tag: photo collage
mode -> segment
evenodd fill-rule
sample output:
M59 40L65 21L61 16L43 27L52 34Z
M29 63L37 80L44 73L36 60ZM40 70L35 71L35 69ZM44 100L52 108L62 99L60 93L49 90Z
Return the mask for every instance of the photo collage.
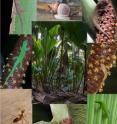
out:
M117 0L6 0L6 3L1 7L3 12L1 16L1 32L0 71L0 124L117 124Z

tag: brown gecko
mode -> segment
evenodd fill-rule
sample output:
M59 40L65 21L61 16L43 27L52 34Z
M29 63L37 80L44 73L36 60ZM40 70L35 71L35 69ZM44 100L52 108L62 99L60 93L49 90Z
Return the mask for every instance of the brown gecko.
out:
M108 37L109 38L108 34L101 28L98 21L98 17L103 16L101 15L105 12L105 8L108 4L107 0L100 0L97 4L94 10L92 18L93 23L96 28L97 29L102 33Z

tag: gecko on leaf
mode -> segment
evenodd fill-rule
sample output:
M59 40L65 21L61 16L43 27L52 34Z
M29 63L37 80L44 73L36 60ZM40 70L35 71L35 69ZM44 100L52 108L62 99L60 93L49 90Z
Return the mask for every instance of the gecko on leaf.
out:
M107 33L101 28L99 24L98 17L102 16L102 15L105 11L105 9L108 4L109 3L105 0L100 0L97 4L95 8L92 16L92 20L95 27L95 28L108 37L109 37Z
M21 64L22 67L22 62L25 57L27 50L28 50L27 45L28 45L27 40L24 40L22 44L22 46L20 50L19 56L17 58L15 63L14 64L14 65L11 70L7 77L6 77L4 85L8 85L8 81L12 76L14 72L17 67L17 66Z
M109 119L109 114L105 104L103 103L105 102L99 101L94 101L99 104L101 109L102 109L103 113L105 116L105 117Z

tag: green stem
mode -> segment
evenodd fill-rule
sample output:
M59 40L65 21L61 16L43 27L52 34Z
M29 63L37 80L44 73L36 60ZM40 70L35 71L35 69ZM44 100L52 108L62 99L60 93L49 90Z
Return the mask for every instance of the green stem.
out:
M103 121L102 115L102 111L103 113L102 108L99 108L99 110L97 114L97 118L96 116L97 120L96 124L97 123L98 124L102 124L102 119ZM95 99L103 102L104 98L104 94L98 94L97 97L98 95L98 100L97 98Z
M92 94L88 95L88 111L87 115L88 117L88 121L87 119L88 124L95 124L93 122L94 116L94 112L95 100L96 94L94 94L90 95Z
M105 101L107 109L108 110L109 110L109 109L111 105L111 94L106 94L105 97ZM110 116L109 118L104 120L103 123L104 124L109 124L109 120ZM108 112L109 112L110 111L108 111Z
M113 94L112 99L112 103L111 107L112 111L111 112L110 123L108 124L115 124L116 119L117 117L116 118L117 105L117 95Z

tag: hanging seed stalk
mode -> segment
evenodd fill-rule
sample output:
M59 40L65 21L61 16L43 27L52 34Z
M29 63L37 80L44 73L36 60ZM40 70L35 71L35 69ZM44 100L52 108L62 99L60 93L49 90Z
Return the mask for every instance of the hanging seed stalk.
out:
M87 78L86 76L87 92L89 93L93 93L102 92L104 87L106 78L111 74L110 70L116 62L116 55L117 45L115 41L116 41L115 37L117 29L117 21L116 15L113 8L112 3L107 0L106 3L106 7L105 5L104 10L101 10L101 8L98 3L97 6L97 20L96 20L98 25L100 29L97 31L96 36L96 40L94 45L92 45L90 53L87 60ZM106 34L104 33L105 31L106 33ZM103 30L100 30L101 29Z

